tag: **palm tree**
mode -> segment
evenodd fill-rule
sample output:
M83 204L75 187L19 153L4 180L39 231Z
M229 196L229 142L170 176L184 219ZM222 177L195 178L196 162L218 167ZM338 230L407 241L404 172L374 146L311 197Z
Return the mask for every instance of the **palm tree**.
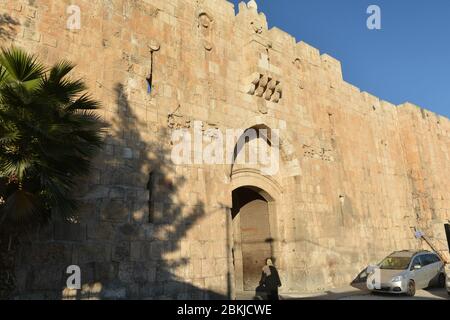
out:
M77 208L77 203L74 199L77 178L88 173L91 160L102 146L104 126L95 111L100 105L85 92L86 86L82 80L73 80L68 76L75 66L67 61L61 61L47 70L35 57L17 48L1 49L0 58L0 228L9 231L30 227L48 222L53 216L58 215L68 219L74 214Z

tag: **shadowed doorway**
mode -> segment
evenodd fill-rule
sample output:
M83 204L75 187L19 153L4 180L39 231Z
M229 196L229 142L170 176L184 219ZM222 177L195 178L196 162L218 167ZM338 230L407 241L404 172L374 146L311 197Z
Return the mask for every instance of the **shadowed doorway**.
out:
M261 195L261 190L255 187L241 187L234 190L232 195L233 201L232 213L233 223L233 261L235 272L235 281L237 290L248 291L253 291L259 284L261 271L267 257L271 257L273 253L270 228L269 205L268 201Z

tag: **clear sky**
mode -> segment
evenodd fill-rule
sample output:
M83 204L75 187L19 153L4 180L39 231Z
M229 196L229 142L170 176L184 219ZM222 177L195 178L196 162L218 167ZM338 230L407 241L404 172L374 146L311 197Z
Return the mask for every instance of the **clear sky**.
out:
M256 0L260 10L266 14L270 28L275 26L293 35L298 41L302 40L341 61L345 80L361 89L392 103L399 104L407 101L450 118L450 0L264 0ZM366 22L369 16L366 12L369 5L378 5L381 9L381 30L368 30ZM238 0L233 0L237 8Z

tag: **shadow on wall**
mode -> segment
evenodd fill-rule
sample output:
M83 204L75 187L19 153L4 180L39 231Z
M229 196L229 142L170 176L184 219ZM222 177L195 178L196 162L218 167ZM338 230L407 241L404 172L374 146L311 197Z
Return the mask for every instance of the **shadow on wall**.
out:
M14 19L9 15L5 13L4 14L0 14L0 39L3 40L12 40L15 36L17 32L16 31L16 26L20 25L19 21Z
M171 201L185 182L184 178L176 174L170 158L170 136L167 130L156 130L137 117L130 106L123 85L118 84L110 93L116 96L116 118L112 123L103 154L96 164L90 179L80 183L80 187L87 186L85 190L81 190L83 205L78 223L72 224L56 222L53 226L41 231L39 236L21 249L19 268L16 273L18 278L17 298L31 299L162 299L227 299L224 295L198 288L204 284L201 274L196 274L189 256L189 249L182 252L188 256L180 256L181 241L189 230L205 215L204 205L201 201L193 205ZM73 264L80 266L82 290L65 290L68 276L65 272L67 267ZM174 273L181 274L193 279L192 284L186 283ZM142 134L155 138L151 141L143 141Z

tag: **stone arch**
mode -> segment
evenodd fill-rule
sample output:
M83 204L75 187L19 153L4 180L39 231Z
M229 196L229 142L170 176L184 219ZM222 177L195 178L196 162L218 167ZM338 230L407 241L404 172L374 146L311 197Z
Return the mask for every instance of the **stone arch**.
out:
M281 202L282 192L281 186L272 178L267 176L262 176L257 170L247 169L240 169L233 173L232 182L233 205L231 210L232 222L232 242L231 249L232 253L234 270L233 275L235 291L240 292L249 290L253 291L256 289L262 267L266 258L271 257L277 258L279 254L279 232L277 220L277 203Z
M256 116L244 122L239 128L245 128L245 130L252 129L256 129L263 128L269 130L270 134L274 134L273 129L279 129L279 136L281 156L285 166L287 176L293 177L300 176L301 174L300 162L295 151L294 145L291 143L292 139L289 134L286 126L286 122L282 120L278 120L272 117L264 116ZM233 174L235 156L229 169L228 176L231 178ZM269 136L269 140L271 140Z
M231 190L233 191L242 187L251 188L261 195L268 203L269 207L269 218L271 232L273 239L279 239L278 216L277 217L278 206L283 200L283 188L273 177L261 175L257 170L244 168L234 171L231 180Z
M281 200L283 189L276 180L269 176L264 176L260 174L257 170L253 169L239 169L234 171L231 178L231 191L241 187L250 187L257 188L263 197L269 202L273 202Z
M227 166L226 173L229 178L231 196L236 189L244 187L255 191L261 195L268 203L268 214L270 234L271 241L270 245L272 254L277 260L277 264L282 275L289 266L284 253L286 249L285 245L289 238L286 232L286 221L289 221L292 214L292 208L285 206L291 196L289 192L296 183L296 177L301 176L300 163L285 122L266 115L259 115L253 117L242 123L239 127L246 130L254 128L256 129L261 128L268 129L269 143L273 134L278 134L280 145L280 173L276 176L271 176L263 175L258 168L243 167L235 165L235 158L233 158L232 164ZM235 282L235 291L243 290L241 279L245 278L242 273L243 265L241 270L235 266L234 276ZM236 227L233 227L234 232L237 232ZM242 250L240 254L243 260ZM233 207L231 212L236 211ZM275 132L273 129L279 129Z

